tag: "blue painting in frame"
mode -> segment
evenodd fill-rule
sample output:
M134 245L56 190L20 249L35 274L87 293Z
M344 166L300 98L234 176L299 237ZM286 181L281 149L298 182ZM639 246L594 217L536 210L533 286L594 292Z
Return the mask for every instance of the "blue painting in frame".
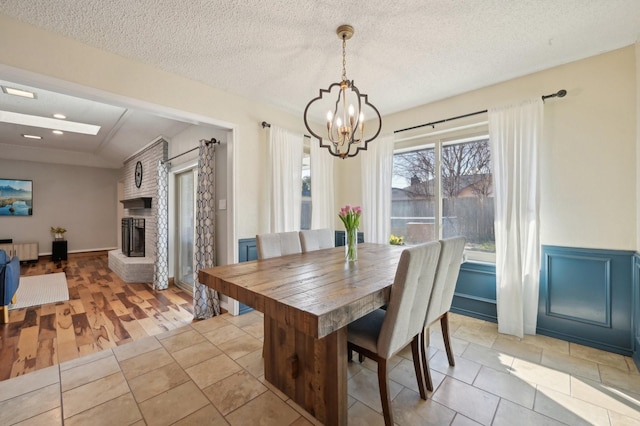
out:
M33 180L0 179L0 216L31 216L33 213Z

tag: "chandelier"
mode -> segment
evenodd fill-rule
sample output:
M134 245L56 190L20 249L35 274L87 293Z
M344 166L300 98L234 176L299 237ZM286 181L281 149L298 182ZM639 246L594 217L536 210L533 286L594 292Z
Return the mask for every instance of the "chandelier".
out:
M352 37L354 33L353 27L349 25L343 25L337 28L336 33L342 41L342 77L340 82L331 84L327 89L320 89L318 97L311 100L307 105L304 112L304 122L307 129L319 142L320 146L328 149L331 155L343 158L356 156L360 150L367 150L367 144L376 138L381 130L381 117L376 107L368 102L368 95L360 93L353 80L348 80L346 74L346 41ZM311 123L323 120L317 119L320 111L326 111L325 121L326 127L313 129ZM370 138L365 138L365 119L369 119L374 127L374 131L370 131L368 122L367 134L373 134ZM331 89L337 89L337 94L331 97ZM377 118L377 122L373 118Z

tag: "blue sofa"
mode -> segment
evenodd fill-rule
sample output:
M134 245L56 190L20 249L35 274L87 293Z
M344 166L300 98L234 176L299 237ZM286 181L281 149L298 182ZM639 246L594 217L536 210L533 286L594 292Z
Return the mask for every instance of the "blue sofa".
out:
M9 314L8 305L11 304L14 299L19 285L20 275L20 266L19 259L16 255L11 260L4 250L0 250L0 305L3 311L2 323L8 323L9 319Z

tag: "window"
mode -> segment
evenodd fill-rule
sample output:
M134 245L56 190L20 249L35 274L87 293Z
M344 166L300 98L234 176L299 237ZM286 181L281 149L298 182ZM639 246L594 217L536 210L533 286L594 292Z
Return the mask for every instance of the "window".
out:
M405 244L412 245L458 235L467 237L466 255L471 259L490 261L495 260L494 212L489 144L488 136L449 141L437 141L396 152L394 158L391 229L394 236L403 237Z
M310 164L310 155L307 148L303 154L302 171L302 186L301 219L301 230L307 230L311 229L311 216L312 212L311 187Z
M175 276L176 285L185 290L189 290L193 289L194 279L193 269L194 263L195 213L195 203L197 184L197 173L196 169L192 169L175 175L176 181L176 198L177 202L176 219L176 238L177 252Z

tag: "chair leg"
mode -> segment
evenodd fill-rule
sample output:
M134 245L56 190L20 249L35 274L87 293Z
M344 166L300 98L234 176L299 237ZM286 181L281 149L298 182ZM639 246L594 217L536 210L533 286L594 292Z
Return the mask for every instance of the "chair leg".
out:
M378 380L379 384L381 401L383 412L384 421L386 426L394 426L393 417L391 404L388 387L387 360L381 358L377 360L378 366Z
M425 333L429 332L428 328L422 330L420 334L420 344L422 364L426 389L429 391L433 391L433 384L428 363L428 356L426 342Z
M353 358L353 354L354 350L353 347L348 344L348 362L352 362ZM356 351L358 354L358 359L361 364L364 361L365 357L361 352L357 351Z
M2 322L4 324L10 323L9 322L9 311L8 306L2 306L3 315Z
M448 361L450 366L455 366L455 362L454 355L452 350L450 336L448 318L448 312L446 312L440 319L443 336L444 343L447 355Z
M425 400L427 399L425 389L425 385L422 372L422 367L420 363L421 353L419 346L421 341L419 335L416 335L412 341L411 345L413 358L414 368L418 384L419 392L421 398Z

